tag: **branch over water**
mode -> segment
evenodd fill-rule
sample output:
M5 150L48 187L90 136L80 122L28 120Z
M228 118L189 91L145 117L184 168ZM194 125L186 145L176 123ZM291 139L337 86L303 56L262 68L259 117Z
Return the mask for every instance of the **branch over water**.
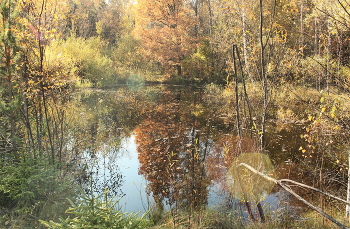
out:
M284 182L289 182L298 185L302 187L308 188L319 192L330 197L338 200L343 202L347 204L350 204L348 201L342 199L322 191L316 188L287 179L284 179L278 180L268 176L260 172L249 165L244 163L240 163L237 167L239 166L243 166L254 173L259 175L268 180L277 184L283 188L285 190L314 210L318 212L321 215L334 223L341 228L346 229L350 229L350 228L344 225L327 214L320 209L310 203L296 193L289 187L286 185L282 183Z

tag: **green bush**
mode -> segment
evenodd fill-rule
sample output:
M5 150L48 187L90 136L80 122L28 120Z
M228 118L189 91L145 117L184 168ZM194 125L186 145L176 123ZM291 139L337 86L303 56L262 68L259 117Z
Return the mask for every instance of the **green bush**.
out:
M140 228L145 228L150 225L149 221L144 218L146 214L139 218L137 213L129 213L131 214L123 213L120 209L116 209L116 205L118 201L108 197L108 191L107 191L96 197L92 193L89 197L85 194L82 194L78 200L76 204L71 201L72 207L65 212L71 215L65 219L61 218L59 223L52 221L39 221L44 225L49 228L55 228L53 229L64 228L92 228L96 229L98 228L102 229L123 228L127 229Z
M136 74L138 75L142 75L143 80L148 81L161 81L163 78L161 69L159 65L155 63L148 61L142 54L139 50L141 43L137 40L131 35L125 35L120 38L117 45L112 49L111 54L111 58L112 58L116 68L117 74L124 83L131 77Z
M214 77L214 68L212 64L214 60L213 57L213 53L211 49L210 44L208 40L206 40L201 43L196 51L191 55L187 57L182 61L183 67L183 74L195 81L212 82L219 82L220 80Z
M56 57L57 61L63 62L63 64L69 68L82 79L88 80L95 85L101 86L105 86L118 83L118 81L114 67L113 61L109 57L109 56L103 53L107 46L107 43L98 38L83 39L83 38L70 37L65 40L53 42L50 44L50 48L47 51L47 57L50 62L55 62L52 56Z
M7 210L7 216L2 217L12 226L19 226L22 228L33 228L33 225L37 224L37 219L52 219L63 214L69 205L65 198L74 196L74 189L70 181L67 177L63 177L61 173L55 166L46 164L41 160L36 160L30 157L23 156L8 161L12 163L4 163L0 170L0 191L1 207Z

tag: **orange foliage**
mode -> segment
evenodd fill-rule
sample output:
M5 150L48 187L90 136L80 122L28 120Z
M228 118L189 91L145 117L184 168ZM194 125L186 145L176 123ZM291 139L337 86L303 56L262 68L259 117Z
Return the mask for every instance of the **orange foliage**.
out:
M160 62L165 69L174 66L181 66L181 61L185 57L191 54L196 46L197 40L194 33L197 22L196 18L186 4L184 0L159 0L155 1L145 0L139 0L137 5L136 18L136 23L134 33L137 38L141 39L143 46L143 51L146 57L153 61Z
M149 182L149 191L153 193L154 200L158 203L167 198L167 203L171 205L176 203L176 207L185 204L196 208L206 201L208 181L206 178L203 161L206 153L201 147L193 127L193 120L189 119L189 116L184 115L179 107L176 103L169 102L164 105L160 105L150 111L146 111L145 115L146 117L140 125L135 129L137 148L139 155L140 166L139 171Z
M155 198L169 198L170 203L174 201L171 199L177 195L178 188L175 188L178 184L181 177L181 171L179 159L179 155L183 141L184 125L179 121L175 111L169 106L163 105L148 113L146 119L135 130L136 136L136 142L138 147L140 167L139 171L150 183L150 188Z

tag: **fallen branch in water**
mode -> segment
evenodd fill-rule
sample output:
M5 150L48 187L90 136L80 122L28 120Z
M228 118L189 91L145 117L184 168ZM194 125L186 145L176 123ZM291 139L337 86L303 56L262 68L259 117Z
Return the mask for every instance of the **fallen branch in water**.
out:
M268 176L267 175L260 172L254 168L249 165L244 163L240 163L237 167L239 166L243 166L254 173L259 175L263 177L263 178L272 182L279 185L280 186L285 190L301 201L309 207L316 211L321 215L334 223L338 226L343 229L350 229L350 228L344 225L336 220L320 209L316 207L300 196L296 193L289 187L286 185L282 183L284 182L288 182L307 188L314 190L330 197L338 200L343 202L347 204L350 204L349 202L340 198L327 193L320 190L316 188L300 183L287 179L278 180Z
M280 179L279 181L283 182L287 182L295 184L301 187L304 187L318 192L322 194L330 197L337 200L350 205L350 202L333 195L323 191L314 187L303 184L289 179Z

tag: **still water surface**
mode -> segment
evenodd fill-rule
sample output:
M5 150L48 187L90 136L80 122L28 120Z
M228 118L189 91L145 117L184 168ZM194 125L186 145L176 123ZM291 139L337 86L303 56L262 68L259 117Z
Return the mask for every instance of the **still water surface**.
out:
M75 113L80 115L72 132L75 136L76 152L82 154L86 173L91 175L92 181L90 185L86 181L83 185L86 189L90 189L99 194L107 187L116 198L120 197L119 206L126 212L144 212L150 207L157 203L163 203L165 208L189 206L194 208L203 205L214 207L233 207L237 209L243 209L238 201L231 198L225 182L226 173L232 160L238 156L234 109L233 105L227 102L227 98L216 97L208 90L184 88L170 88L161 86L143 87L140 91L132 91L124 87L106 90L83 90L77 93L73 101L75 105ZM292 126L287 129L281 128L277 131L273 132L269 139L279 139L274 141L270 140L268 150L272 161L275 166L286 168L294 155L299 153L298 149L303 143L298 137L302 128ZM261 199L264 206L267 211L279 208L285 202L277 197L281 195L278 189L274 189ZM244 137L240 146L245 154L256 150L257 137Z

